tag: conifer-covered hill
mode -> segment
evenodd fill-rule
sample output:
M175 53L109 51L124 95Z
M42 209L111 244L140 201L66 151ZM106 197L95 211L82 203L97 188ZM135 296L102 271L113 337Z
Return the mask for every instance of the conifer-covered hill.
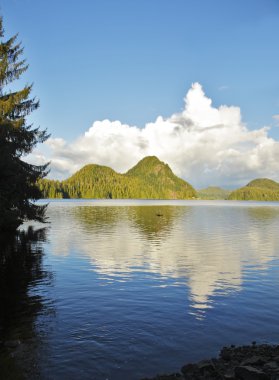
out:
M259 178L261 179L256 179L248 183L247 185L232 192L229 197L230 200L246 200L269 201L279 201L279 183L276 182L270 179L264 178Z
M157 157L154 156L150 157L146 157L142 160L125 174L119 174L109 167L92 164L87 165L67 179L62 182L44 179L39 181L38 184L43 193L45 198L70 198L121 199L185 199L196 198L197 195L195 190L190 184L174 175L168 165L162 162Z
M90 164L85 166L69 178L62 182L62 186L65 193L67 197L72 198L114 198L113 195L120 194L125 188L125 180L121 174L117 173L112 169L108 167L92 164Z
M147 156L141 160L125 174L129 175L128 176L155 177L162 174L169 177L175 176L168 165L161 161L155 156Z
M155 198L170 199L183 199L196 198L197 196L195 189L187 182L175 175L174 174L168 165L161 161L155 156L148 156L143 159L126 173L126 176L130 178L136 178L140 180L142 186L146 188L150 194L154 194Z
M202 199L211 200L227 200L231 192L231 190L229 190L214 186L210 186L204 189L197 190L198 198Z
M252 187L254 187L268 189L275 191L278 190L279 192L279 183L276 182L276 181L266 178L259 178L261 179L257 179L253 180L247 184L247 186Z

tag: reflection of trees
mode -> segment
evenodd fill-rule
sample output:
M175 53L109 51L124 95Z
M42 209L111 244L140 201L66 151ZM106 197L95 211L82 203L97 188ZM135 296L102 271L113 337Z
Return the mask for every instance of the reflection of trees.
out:
M95 207L89 206L77 206L79 207L74 207L71 211L74 216L84 227L90 231L95 230L101 229L108 226L113 226L118 220L121 214L121 209L123 212L123 207L103 207L99 206Z
M35 354L37 341L38 339L35 326L35 320L39 313L43 311L44 305L42 297L35 294L34 290L37 284L50 279L50 274L43 269L42 261L43 257L43 250L41 242L45 240L46 234L46 229L34 230L30 227L27 231L20 231L14 236L0 236L1 251L0 258L0 300L1 304L0 319L0 339L2 342L0 353L0 358L1 376L6 379L16 379L29 378L33 376L36 362ZM32 368L32 375L30 372Z
M151 239L165 236L171 229L175 220L189 209L185 207L165 206L136 206L134 207L128 207L128 213L129 219L132 220L147 237L147 238Z
M149 238L164 236L171 228L176 218L185 213L186 207L163 206L151 206L105 207L80 206L73 208L72 213L85 228L92 232L102 229L114 226L121 221L129 220L136 224L145 235Z
M248 216L254 219L258 219L261 223L264 222L271 221L279 216L279 212L278 208L268 207L248 207Z

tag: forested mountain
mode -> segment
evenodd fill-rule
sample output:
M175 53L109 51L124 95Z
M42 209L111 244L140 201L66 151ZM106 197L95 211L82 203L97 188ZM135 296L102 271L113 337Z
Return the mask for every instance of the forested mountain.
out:
M153 194L150 198L177 199L182 199L195 198L197 195L195 190L189 183L174 175L172 171L168 165L162 162L155 156L149 156L144 158L136 165L127 172L126 175L129 179L137 180L141 182L142 190L145 194L140 198L146 198L146 195Z
M196 192L190 184L174 175L168 165L162 162L156 156L150 156L143 159L134 167L125 174L119 174L109 167L91 164L85 166L69 178L61 182L52 180L45 179L38 181L38 185L45 198L68 198L127 199L131 198L138 199L182 199L197 198Z
M273 191L275 190L279 191L279 183L267 178L259 178L261 179L257 179L253 180L246 185L249 187L254 187L268 189Z
M228 199L229 196L231 192L231 190L221 189L223 188L212 186L210 186L204 189L197 190L198 198L202 199L213 200L219 200L217 199L223 200Z
M265 178L257 179L250 182L245 186L230 193L229 200L247 200L270 201L279 201L279 183L269 179Z

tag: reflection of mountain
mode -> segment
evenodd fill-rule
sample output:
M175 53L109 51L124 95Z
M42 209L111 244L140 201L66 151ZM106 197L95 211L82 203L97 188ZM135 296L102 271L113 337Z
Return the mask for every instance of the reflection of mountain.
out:
M128 219L127 223L131 222L137 226L146 236L147 238L156 239L159 235L163 239L172 228L172 226L175 221L180 215L184 214L187 209L185 207L161 205L159 206L130 206L126 208L122 207L105 207L101 206L97 207L83 206L79 206L72 208L71 213L84 229L90 232L107 229L108 227L112 228L122 219Z
M89 258L94 270L106 278L112 280L118 279L122 281L128 280L138 272L142 272L163 276L162 282L171 278L173 282L184 283L189 289L189 299L192 306L199 310L209 307L214 301L214 295L224 295L241 289L246 266L257 269L266 269L279 245L279 237L276 232L279 226L279 215L272 218L268 217L269 211L259 211L250 207L233 207L191 206L183 207L161 206L107 207L106 216L101 218L102 207L90 207L85 211L72 212L64 213L64 225L74 226L74 230L68 232L62 229L51 238L55 242L56 252L68 254L72 251ZM53 223L53 229L59 231L56 227L54 218ZM89 222L86 221L87 215L94 215L94 218L89 216ZM252 214L258 215L258 220Z
M90 231L94 230L103 229L105 225L107 227L112 227L116 223L119 218L119 215L121 215L122 207L97 207L83 206L79 206L72 209L72 214L77 220L85 229Z
M250 206L247 210L250 217L259 221L260 223L267 222L271 221L273 219L278 218L279 214L279 210L277 208L267 207L256 207L250 208Z
M0 357L1 378L10 379L37 378L38 374L36 370L37 363L36 352L38 341L38 337L35 325L36 317L41 314L44 308L44 301L41 296L36 294L35 289L37 284L44 281L48 282L50 278L50 274L43 270L42 262L43 252L41 243L45 238L45 229L35 231L30 227L26 232L22 231L18 232L16 236L6 237L0 236L1 251L0 262L0 301L1 305L0 320L0 342L9 342L1 348Z
M187 209L185 207L165 206L150 206L146 207L142 206L136 206L134 207L129 207L127 210L128 216L132 222L136 224L139 229L145 234L147 238L153 239L157 239L159 237L164 238L172 230L173 224L180 215L184 214Z

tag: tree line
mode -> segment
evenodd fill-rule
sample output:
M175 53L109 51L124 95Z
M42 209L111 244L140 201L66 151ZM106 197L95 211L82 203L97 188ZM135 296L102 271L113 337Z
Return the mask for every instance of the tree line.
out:
M167 165L157 159L154 161L153 157L146 157L133 168L125 174L120 174L108 167L93 164L87 165L66 180L60 182L56 180L42 179L38 181L38 186L44 198L79 198L112 199L187 199L196 197L196 192L192 186L185 181L175 176Z

